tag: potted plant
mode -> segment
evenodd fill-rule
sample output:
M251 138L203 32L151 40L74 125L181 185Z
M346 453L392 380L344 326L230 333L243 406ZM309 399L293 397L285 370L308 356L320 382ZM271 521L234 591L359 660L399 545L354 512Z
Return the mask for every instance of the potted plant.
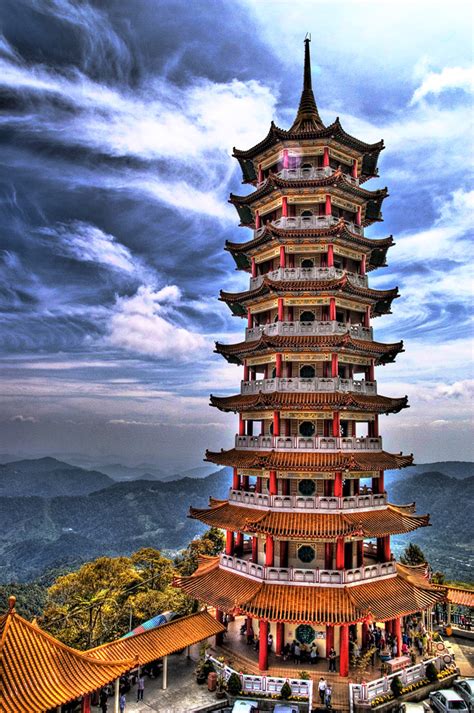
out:
M224 699L226 696L226 687L227 689L226 683L224 677L222 673L219 673L217 677L217 681L216 696L217 699Z
M230 676L227 682L227 689L228 693L232 696L238 696L242 690L242 686L240 678L234 671Z

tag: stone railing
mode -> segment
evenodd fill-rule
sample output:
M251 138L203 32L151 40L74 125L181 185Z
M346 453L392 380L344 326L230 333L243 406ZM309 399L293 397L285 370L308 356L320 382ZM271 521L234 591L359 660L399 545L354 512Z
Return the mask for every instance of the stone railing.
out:
M380 451L382 448L382 437L315 437L267 436L263 435L259 436L237 435L235 439L235 448L239 449L293 451L352 451Z
M329 321L316 321L308 322L294 321L290 322L288 321L274 322L246 329L245 337L246 341L255 341L263 334L270 336L324 336L336 334L344 334L349 331L351 336L356 339L365 340L373 340L373 331L371 327L364 327L359 324L349 324L333 320Z
M262 379L250 381L241 381L241 394L248 394L280 392L347 392L373 395L377 395L377 383L364 380L345 379L340 377L315 377L311 378L297 377L280 377L278 378Z
M276 173L278 177L284 180L306 180L323 179L329 177L335 173L335 169L329 166L324 167L290 168L283 169Z
M278 228L291 230L292 229L323 229L331 227L340 221L340 218L330 215L314 216L280 217L270 223ZM362 226L357 226L355 223L345 220L348 230L358 235L363 236L364 230ZM254 237L257 238L263 233L265 227L263 226L254 231Z
M391 577L396 575L396 565L395 561L376 563L351 569L338 570L324 569L315 569L292 567L279 567L263 565L248 560L224 554L220 554L220 566L256 579L282 584L287 583L304 585L335 586L343 586L382 577Z
M249 290L257 289L262 283L265 276L274 281L325 280L341 279L346 273L352 284L364 288L368 286L368 279L366 275L361 275L357 273L351 272L332 266L333 267L308 267L286 268L279 268L262 275L250 278Z
M214 666L215 670L219 672L223 677L226 683L234 672L240 679L242 687L242 693L248 695L257 694L264 697L273 698L279 697L282 686L286 683L290 685L292 696L308 700L308 709L312 711L313 689L313 683L311 680L292 678L281 678L269 675L261 675L246 674L238 672L218 659L211 656L207 656Z
M279 495L271 495L267 493L259 493L252 491L235 490L231 488L229 492L229 502L243 505L247 507L266 508L272 508L282 510L299 510L303 511L322 510L326 511L351 510L383 507L387 502L387 493L378 494L370 493L340 497L328 496Z

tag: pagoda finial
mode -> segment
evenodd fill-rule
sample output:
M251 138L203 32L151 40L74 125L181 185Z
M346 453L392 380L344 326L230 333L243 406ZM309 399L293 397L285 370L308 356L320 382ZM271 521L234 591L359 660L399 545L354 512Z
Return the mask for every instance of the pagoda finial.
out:
M311 36L308 32L304 41L305 46L304 67L304 74L303 89L296 118L290 130L292 132L312 131L324 128L324 125L321 120L317 107L312 88L310 49Z

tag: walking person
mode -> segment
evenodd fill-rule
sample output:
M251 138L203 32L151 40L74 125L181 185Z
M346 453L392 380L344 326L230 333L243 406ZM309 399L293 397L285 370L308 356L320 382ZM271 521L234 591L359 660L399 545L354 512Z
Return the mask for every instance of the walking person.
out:
M328 683L326 687L325 694L324 702L327 709L329 709L333 706L331 706L332 692L332 688L330 683Z
M335 650L333 646L331 648L328 655L329 663L329 672L336 672L336 661L337 655Z
M323 676L321 677L318 684L318 689L321 705L324 705L327 685L327 683Z
M107 713L108 703L107 705L108 697L107 693L105 689L102 689L99 696L99 706L101 710L102 713Z
M145 685L145 681L143 673L140 673L139 676L137 683L137 702L142 701L143 701L144 691Z
M119 702L120 713L124 713L126 705L126 698L125 693L123 693L120 695Z

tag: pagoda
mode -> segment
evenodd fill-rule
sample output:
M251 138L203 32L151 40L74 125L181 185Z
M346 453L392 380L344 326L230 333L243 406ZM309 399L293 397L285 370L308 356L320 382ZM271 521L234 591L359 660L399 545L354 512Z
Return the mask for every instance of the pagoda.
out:
M271 632L277 656L293 639L308 644L316 641L323 656L335 647L340 676L348 676L350 639L364 646L370 621L383 622L401 646L403 616L428 609L443 596L426 579L394 561L389 538L429 525L429 516L414 513L414 504L391 505L384 487L384 471L412 465L412 456L384 452L378 415L396 413L407 407L407 397L391 398L378 394L374 367L394 361L404 342L385 344L374 340L371 319L389 313L398 289L380 290L369 287L368 274L385 265L392 238L375 239L364 236L364 228L382 220L381 207L388 189L370 190L362 186L377 174L377 161L384 141L368 144L345 133L338 118L326 127L320 117L312 89L309 39L305 40L303 89L297 115L289 131L272 124L265 139L249 150L234 150L246 183L255 189L248 195L230 195L243 226L254 231L248 242L225 244L239 269L249 273L249 289L239 293L221 292L220 298L234 314L248 320L244 340L234 345L216 343L216 351L231 363L244 367L240 393L229 397L211 396L211 406L238 414L238 430L232 450L207 453L207 460L234 469L228 500L211 499L208 509L191 508L189 516L226 531L225 551L218 557L203 557L195 573L176 582L191 596L215 608L219 621L226 614L245 616L247 631L259 636L259 670L268 670L268 637Z

